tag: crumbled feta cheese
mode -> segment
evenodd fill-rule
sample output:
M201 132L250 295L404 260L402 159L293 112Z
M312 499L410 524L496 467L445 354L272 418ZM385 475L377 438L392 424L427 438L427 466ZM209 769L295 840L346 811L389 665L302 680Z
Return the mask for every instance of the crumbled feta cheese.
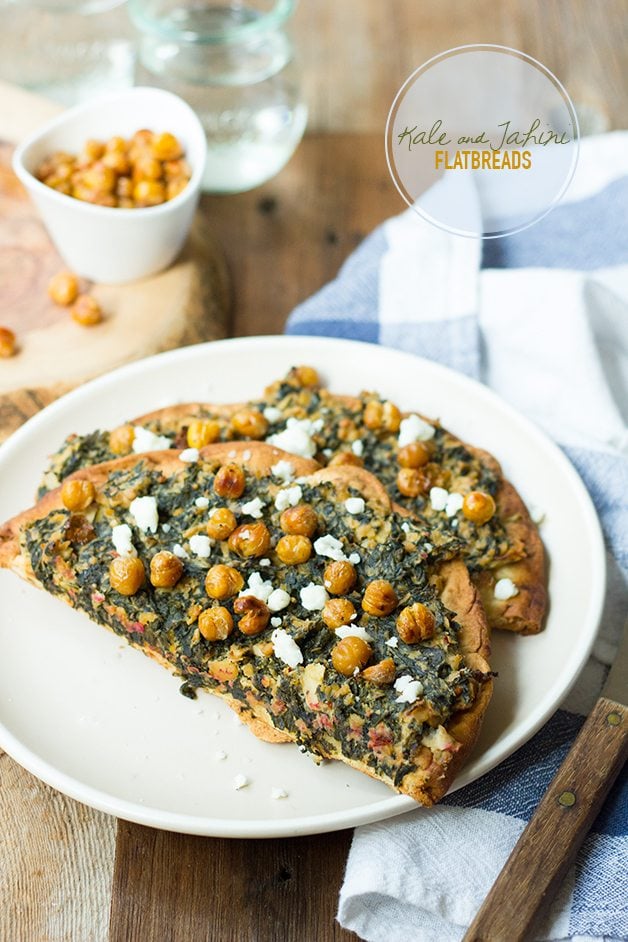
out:
M273 587L271 581L264 581L260 573L256 571L251 573L248 579L248 587L242 590L239 594L241 596L253 596L266 603L273 591Z
M199 459L199 450L195 448L188 448L181 451L179 455L180 460L186 463L196 463Z
M231 449L228 453L228 457L233 458L234 458L237 456L237 452L235 449Z
M332 457L334 451L330 448L324 448L322 454L323 452L324 457L328 458L328 459Z
M512 580L508 578L502 578L496 581L494 588L494 595L497 600L507 600L517 595L519 590Z
M319 611L323 609L329 598L328 594L323 586L311 582L300 590L300 597L302 606L309 611Z
M277 612L286 608L291 602L290 596L284 589L279 588L272 591L267 600L267 606L271 612Z
M206 497L198 497L195 501L195 506L201 509L207 509L209 506L209 499Z
M177 556L182 559L187 559L189 558L188 554L184 548L179 543L175 543L172 548L172 552Z
M357 439L352 443L351 447L352 453L359 457L363 456L364 448L363 442L361 439Z
M273 476L287 483L293 480L294 476L294 466L286 460L280 460L271 466L271 472Z
M426 553L429 553L433 551L433 546L430 542L426 542L423 544L423 548Z
M235 776L233 781L235 790L239 790L248 786L251 782L249 780L244 774L240 773Z
M272 641L275 656L291 667L294 668L303 662L303 653L292 637L283 628L276 628L271 635L271 643Z
M365 508L365 502L362 498L358 497L352 497L354 498L349 498L344 502L346 510L353 515L363 513Z
M274 628L281 626L282 622L282 618L277 616L273 616L275 617L271 617L270 622L271 626Z
M404 522L403 524L402 522L401 528L405 533L409 533L410 531L410 526L408 522Z
M433 750L445 751L451 749L454 743L453 739L443 726L440 726L435 729L431 729L427 734L423 736L423 743L429 748Z
M263 414L267 421L272 424L277 422L282 418L282 413L280 409L274 406L268 406L263 410Z
M246 461L250 460L251 456L251 451L247 449L248 450L243 451L242 456L243 460Z
M318 555L330 558L337 561L346 559L344 553L341 541L330 534L327 534L317 539L314 543L314 550Z
M307 419L300 420L289 417L284 430L266 438L267 443L286 451L308 458L312 458L316 451L316 446L311 436L316 429L316 424Z
M355 565L359 564L361 562L361 558L359 554L356 552L349 554L348 561Z
M210 555L212 543L209 537L199 534L195 534L189 538L189 543L192 553L201 558L208 558Z
M134 453L139 453L159 450L170 449L172 445L172 441L166 436L160 436L141 426L134 426L134 438L132 448Z
M259 565L263 567L267 567L271 565L271 560L268 558L263 558L259 560Z
M302 498L302 488L297 484L287 488L284 488L277 493L275 500L275 508L281 512L292 506L296 506Z
M241 512L250 516L256 519L260 519L262 516L262 511L265 504L258 496L241 505Z
M434 437L435 432L435 428L416 414L412 414L406 418L401 420L398 439L398 444L400 448L416 441L426 441Z
M170 532L172 526L168 523L163 523L161 526L162 532L166 533Z
M394 648L398 647L399 639L395 636L390 636L385 642L386 646L391 647L389 648Z
M148 531L152 533L156 533L158 526L158 516L157 503L154 496L136 497L131 503L129 507L129 511L139 529L144 533Z
M452 491L448 496L445 508L445 512L448 517L454 517L462 508L464 501L463 495Z
M449 494L447 490L441 487L431 487L429 495L432 509L439 511L445 510L449 498Z
M284 799L288 797L288 793L283 788L279 787L271 787L271 799L276 800Z
M335 633L339 638L343 639L347 637L356 637L368 642L372 640L372 638L362 626L356 625L344 625L338 627L335 631Z
M126 524L121 524L113 527L111 533L113 545L118 554L123 557L128 557L137 555L132 542L132 532L130 527Z
M227 753L221 750L217 750L214 755L215 759L219 760L220 761L225 760L227 757Z
M423 693L423 684L418 680L413 679L410 675L403 675L394 682L394 688L400 695L396 698L396 702L403 703L405 702L410 704L414 703L419 696Z
M538 526L544 521L545 517L545 511L541 508L536 505L530 505L529 510L532 521Z

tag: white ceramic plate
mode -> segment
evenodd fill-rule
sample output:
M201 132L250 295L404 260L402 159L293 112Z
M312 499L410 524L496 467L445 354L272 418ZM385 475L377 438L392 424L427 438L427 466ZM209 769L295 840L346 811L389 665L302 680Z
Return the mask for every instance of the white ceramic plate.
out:
M57 789L98 809L150 826L198 834L239 837L275 837L327 831L382 819L417 807L411 799L392 794L387 787L336 762L317 767L291 745L278 746L258 742L219 700L202 691L195 702L178 694L180 681L151 660L53 598L4 571L0 575L0 745L26 768ZM264 337L223 341L181 349L132 364L77 389L29 420L0 450L0 520L29 505L46 458L68 433L108 427L163 405L192 400L237 401L260 394L263 386L299 362L316 366L333 391L350 393L373 387L405 408L437 417L462 438L493 451L526 500L547 512L541 532L550 557L551 612L544 633L526 638L496 633L492 666L500 673L478 746L455 787L477 779L509 755L540 727L568 692L589 653L600 617L605 581L603 545L597 518L582 482L558 449L527 421L482 386L440 366L397 351L366 344L318 338ZM236 792L232 784L236 773L245 773L251 785ZM272 787L284 788L289 797L273 801Z

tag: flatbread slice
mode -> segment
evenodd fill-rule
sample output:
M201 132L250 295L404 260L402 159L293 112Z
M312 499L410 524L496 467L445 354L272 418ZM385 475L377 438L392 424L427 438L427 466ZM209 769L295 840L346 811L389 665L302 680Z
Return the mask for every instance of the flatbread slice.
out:
M286 450L317 459L322 464L344 462L365 467L381 480L392 499L422 518L430 528L457 535L462 541L462 552L482 599L491 627L532 635L542 630L547 603L545 554L538 531L516 489L505 479L499 463L491 454L465 443L435 422L418 413L401 414L394 404L384 401L376 393L364 393L357 397L335 395L318 386L315 370L299 367L269 387L262 398L248 404L216 405L192 402L151 412L114 431L98 431L86 436L70 436L51 461L40 494L77 469L141 448L156 435L162 447L184 447L208 436L212 440L265 439ZM469 519L462 502L470 493L493 506L494 511L486 521Z
M475 742L491 693L488 632L482 607L452 538L428 531L420 522L393 508L384 487L363 469L333 468L316 470L317 464L256 442L209 445L197 455L175 450L135 455L83 469L0 529L0 564L78 608L181 676L186 694L203 687L226 700L258 736L273 742L294 741L315 756L340 760L429 806L443 795Z

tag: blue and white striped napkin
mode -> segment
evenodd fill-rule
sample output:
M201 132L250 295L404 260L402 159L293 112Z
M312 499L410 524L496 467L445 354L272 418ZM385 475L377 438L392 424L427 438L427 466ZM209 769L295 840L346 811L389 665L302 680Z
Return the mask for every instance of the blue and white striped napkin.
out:
M544 220L516 235L482 242L450 235L425 222L411 209L383 224L360 245L332 282L294 311L286 329L293 334L344 336L413 351L481 380L538 424L562 446L583 477L600 515L608 547L609 581L606 609L594 654L565 704L532 740L488 775L454 794L433 810L421 810L356 830L340 898L338 921L369 942L454 942L461 939L600 692L626 614L628 554L628 131L583 139L576 174L565 198ZM538 939L628 939L628 784L625 775L612 791L554 905Z

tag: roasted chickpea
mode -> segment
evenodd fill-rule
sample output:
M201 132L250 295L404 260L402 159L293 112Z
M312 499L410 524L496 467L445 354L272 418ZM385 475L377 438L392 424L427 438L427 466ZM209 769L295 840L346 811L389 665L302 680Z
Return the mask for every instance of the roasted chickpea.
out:
M75 303L71 309L71 315L74 321L83 326L94 326L102 321L102 311L97 301L88 294L79 295Z
M94 484L88 480L73 479L75 480L65 480L62 485L61 492L62 501L65 507L72 512L77 511L83 511L87 509L93 501L96 493Z
M231 426L236 433L244 437L254 439L262 439L268 431L268 423L264 416L257 410L247 409L242 409L235 413L231 419Z
M184 567L181 559L171 552L167 551L160 551L150 560L150 581L153 586L159 588L171 588L178 582L182 575Z
M400 425L402 416L400 411L396 405L389 401L385 401L383 408L383 426L386 431L391 432L398 432Z
M323 583L328 592L335 595L343 595L347 593L352 589L356 582L357 576L355 568L352 563L345 561L333 561L326 566L324 573Z
M106 152L102 158L102 164L106 167L112 169L118 177L128 174L131 170L131 165L129 159L123 152L115 151ZM117 188L117 181L116 182L116 190Z
M187 443L189 447L199 449L218 440L220 436L220 427L219 422L199 419L191 421L186 433Z
M346 676L350 676L365 667L372 654L372 649L369 644L362 639L352 636L343 639L333 648L331 656L333 666L340 673Z
M113 192L116 185L116 175L113 169L107 166L100 160L85 169L82 179L83 185L95 193L102 194L109 194Z
M0 357L7 358L12 357L16 351L16 338L14 332L5 327L0 327Z
M364 465L363 459L352 452L341 451L334 455L329 462L329 466L342 466L344 465L360 467Z
M478 491L473 491L465 496L462 509L464 516L476 524L481 525L489 521L495 513L496 509L496 505L492 496L484 492Z
M356 614L355 606L348 599L340 598L334 598L327 601L322 611L322 618L327 627L333 630L344 625L349 625Z
M156 180L142 179L135 183L133 190L133 198L138 207L148 207L161 204L166 201L166 192L163 183Z
M74 274L64 271L56 274L50 281L48 285L48 294L54 303L61 306L67 306L71 304L76 300L79 290L78 278Z
M211 567L208 571L205 578L205 589L208 596L218 600L224 600L233 596L243 588L244 584L244 580L242 576L235 568L222 564L218 564Z
M403 468L416 469L422 467L430 461L430 452L427 446L421 442L413 442L400 448L397 457L399 465Z
M109 448L117 455L125 455L131 453L135 434L133 426L128 424L119 427L111 431L109 435Z
M374 684L384 686L389 685L394 681L396 674L396 669L395 664L392 658L386 658L376 664L366 668L361 675L364 679Z
M181 144L175 136L168 132L155 134L151 143L151 153L160 161L171 160L175 160L183 156L183 150Z
M376 400L371 400L365 406L363 414L363 421L367 428L374 430L381 428L383 423L383 404Z
M397 607L398 601L397 595L391 583L385 580L375 580L367 585L362 602L362 609L371 615L381 617L389 614Z
M116 557L111 561L109 569L110 584L113 589L125 596L131 596L137 593L144 584L145 580L145 574L144 567L140 559L136 557Z
M224 540L229 537L236 527L237 523L235 515L227 508L218 508L212 513L206 526L206 531L208 536L213 539L220 540Z
M162 167L161 162L148 154L139 155L133 165L133 179L136 183L142 180L160 180L162 173Z
M130 177L123 175L118 178L116 189L116 193L119 198L132 198L133 192L133 182Z
M280 525L282 530L286 533L304 536L310 538L315 534L318 527L318 521L317 514L311 506L306 504L297 504L296 506L290 507L283 511L280 517Z
M201 634L207 641L212 641L225 640L231 633L233 629L233 617L227 608L221 606L217 606L203 611L199 616L198 621L198 627Z
M78 159L79 163L89 164L100 159L104 153L105 147L103 143L94 139L88 139L85 143L81 154L80 154Z
M396 620L396 626L399 637L407 644L414 644L432 637L434 633L436 622L433 614L423 603L415 603L402 609Z
M264 602L253 596L241 596L236 599L234 603L234 612L240 616L238 623L238 627L241 632L248 636L254 636L258 634L266 628L270 619L270 611Z
M140 148L147 148L151 146L153 141L154 135L152 131L148 129L140 129L134 133L131 140L133 144Z
M401 414L398 408L391 402L387 401L383 403L377 400L371 400L366 404L363 415L364 424L371 430L382 430L390 432L394 432L398 431L401 420Z
M168 160L164 161L163 166L165 178L169 181L179 179L185 179L187 183L191 175L191 169L186 160L182 158L179 158L175 160Z
M246 480L244 472L240 466L231 463L222 466L216 474L213 485L213 489L218 496L228 498L239 498L245 490L246 484Z
M402 467L398 473L396 481L397 486L401 494L407 497L416 497L427 492L431 485L430 478L423 472L414 468Z
M282 562L289 565L297 565L305 562L310 558L312 551L312 545L309 538L301 535L286 535L280 538L276 546L276 552Z
M228 540L229 549L243 557L261 557L267 554L271 545L271 536L265 524L261 522L242 524L232 532Z
M167 200L172 200L182 192L187 186L189 182L189 178L185 177L178 177L167 181L166 190Z
M295 381L302 387L316 387L320 386L320 378L318 372L311 366L301 365L303 366L294 367L289 374L289 378Z

